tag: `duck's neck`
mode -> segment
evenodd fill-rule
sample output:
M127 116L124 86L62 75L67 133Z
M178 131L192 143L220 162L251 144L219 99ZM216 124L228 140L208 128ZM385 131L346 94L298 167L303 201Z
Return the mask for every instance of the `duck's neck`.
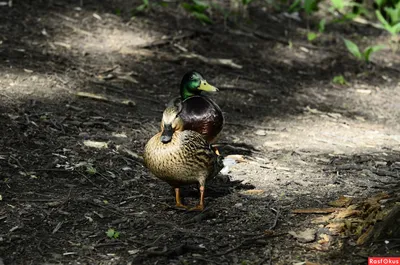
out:
M181 100L184 100L191 97L196 95L200 95L200 91L196 89L197 90L193 90L191 89L186 85L181 84L180 88L180 92Z

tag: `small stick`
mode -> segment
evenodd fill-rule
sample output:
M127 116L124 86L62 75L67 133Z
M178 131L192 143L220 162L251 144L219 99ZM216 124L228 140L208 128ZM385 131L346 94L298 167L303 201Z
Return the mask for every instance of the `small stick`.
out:
M306 208L304 209L298 209L292 210L292 213L299 214L322 214L331 213L345 209L343 208Z

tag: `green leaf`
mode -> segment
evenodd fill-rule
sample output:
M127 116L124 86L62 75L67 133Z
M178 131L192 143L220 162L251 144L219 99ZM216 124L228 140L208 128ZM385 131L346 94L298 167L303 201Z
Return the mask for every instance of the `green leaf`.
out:
M377 45L375 46L370 46L365 49L363 53L364 57L364 60L367 62L371 61L370 60L370 56L374 53L380 50L385 48L387 46L381 45Z
M400 7L399 9L395 9L390 7L385 7L385 10L387 14L388 14L390 18L392 23L390 24L394 25L398 22L400 21Z
M211 19L206 15L203 13L196 12L192 12L193 15L199 20L204 23L211 24L213 23Z
M383 6L385 4L386 0L375 0L375 2L379 8L380 7Z
M320 33L323 33L325 30L326 19L322 19L319 23L318 25L318 29Z
M344 40L343 38L346 47L350 53L358 59L362 60L362 55L359 50L358 46L353 42L349 40L344 38Z
M334 8L340 11L343 9L344 9L345 5L344 1L342 0L331 0L331 1L333 8Z
M91 175L93 175L97 173L97 171L94 167L89 165L89 166L86 167L86 172Z
M394 33L393 35L397 35L395 34L400 33L400 22L398 23L392 27L392 29Z
M310 42L316 39L318 36L316 33L312 32L308 32L307 37L308 41L310 41Z
M136 7L136 11L140 12L146 9L148 7L144 4L141 4L143 5L138 5L140 6Z
M188 11L193 11L193 8L191 4L187 3L185 3L185 2L181 4L184 9Z
M161 1L160 6L164 7L168 7L168 2L162 2Z
M193 0L193 5L194 11L196 11L202 13L206 11L209 7L210 6L206 3L202 1L197 0Z
M107 237L112 238L114 237L115 231L115 230L111 228L107 230L109 231L106 232Z
M360 15L357 13L348 13L346 14L345 14L343 18L344 18L345 21L352 20L358 16Z
M390 24L388 23L379 10L376 10L376 15L378 19L386 30L393 34L392 32L392 28Z
M316 0L305 0L304 3L304 8L305 12L309 15L316 9Z
M336 84L343 85L347 84L347 83L343 75L337 75L339 76L334 76L334 78L332 80L333 83Z
M300 7L301 0L295 0L290 7L289 6L288 12L291 13L295 11L297 11L301 8Z

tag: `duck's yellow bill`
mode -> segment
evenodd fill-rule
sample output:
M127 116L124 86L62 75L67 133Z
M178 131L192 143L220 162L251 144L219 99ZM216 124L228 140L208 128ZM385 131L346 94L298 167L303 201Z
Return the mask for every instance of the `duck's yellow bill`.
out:
M219 91L218 88L215 87L209 84L208 83L207 81L203 80L202 80L200 85L198 89L203 91L210 92L215 92Z

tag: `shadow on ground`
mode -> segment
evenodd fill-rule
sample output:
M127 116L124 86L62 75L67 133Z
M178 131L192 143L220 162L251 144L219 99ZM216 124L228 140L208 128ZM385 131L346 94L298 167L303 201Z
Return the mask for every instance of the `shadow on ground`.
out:
M5 229L0 232L0 252L5 264L46 263L117 264L130 262L134 264L244 264L292 263L310 259L323 262L330 259L311 252L298 261L296 251L304 252L301 245L286 237L286 231L307 225L307 218L290 216L290 210L295 207L320 206L344 191L350 191L356 185L355 194L370 194L374 188L371 181L358 173L347 177L348 172L335 176L335 172L320 173L328 165L327 157L338 156L318 149L321 142L312 143L305 152L303 143L315 139L306 132L320 133L312 129L332 126L325 119L339 127L351 127L358 122L371 126L391 123L400 116L392 102L400 94L396 88L399 78L395 69L384 64L361 65L351 60L338 42L339 35L353 33L347 28L314 45L307 43L303 37L305 26L278 15L250 8L251 25L226 27L218 24L206 27L185 15L179 8L155 8L149 13L131 19L129 11L138 4L125 1L84 1L82 9L77 9L78 1L19 1L12 8L0 7L0 69L3 75L0 81L1 110L0 123L0 167L0 221ZM227 121L221 141L223 154L240 154L249 159L240 175L233 167L230 174L239 179L211 184L207 199L208 209L202 213L186 213L169 208L174 203L168 185L151 177L140 162L140 153L147 139L159 129L159 120L165 103L176 95L180 79L188 69L197 69L222 90L215 98L225 112ZM243 68L217 64L209 58L231 59ZM85 139L107 143L107 148L95 149L84 145ZM331 84L332 78L340 73L351 83L346 86ZM188 187L185 194L189 203L197 202L197 190ZM118 239L106 237L110 228L120 232ZM289 31L293 46L289 49L284 31ZM253 184L252 177L257 181L257 189L245 193ZM320 186L341 183L330 191ZM270 145L272 141L279 140L280 149ZM358 160L352 156L349 161L358 165ZM121 10L121 17L113 13L117 8ZM342 144L351 149L354 142ZM283 165L271 165L270 161L277 161ZM312 194L316 191L321 191L320 198ZM390 145L385 137L381 145ZM338 171L338 163L337 159L332 162ZM304 185L307 181L316 183L310 186ZM186 58L194 54L204 57ZM375 180L382 180L372 171ZM376 36L377 32L371 29L370 34Z

